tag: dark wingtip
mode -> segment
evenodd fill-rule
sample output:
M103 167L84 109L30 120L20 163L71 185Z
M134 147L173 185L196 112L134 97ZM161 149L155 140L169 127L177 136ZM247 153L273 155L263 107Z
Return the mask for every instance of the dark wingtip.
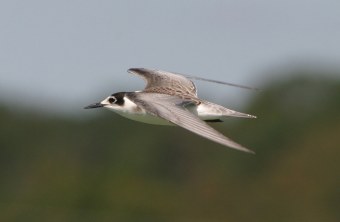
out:
M127 72L132 73L143 73L147 72L147 69L143 68L131 68L127 70Z
M141 68L130 68L126 71L131 72L135 72L139 70Z

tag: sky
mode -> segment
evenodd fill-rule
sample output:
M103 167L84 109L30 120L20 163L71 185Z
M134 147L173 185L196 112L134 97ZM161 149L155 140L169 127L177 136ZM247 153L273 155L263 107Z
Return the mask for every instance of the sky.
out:
M154 68L258 87L264 82L277 78L278 73L264 71L277 67L294 65L300 62L340 65L340 1L324 0L263 0L255 1L251 0L225 1L219 0L205 1L201 0L171 1L148 0L142 1L120 0L56 0L0 0L0 100L17 107L23 105L39 110L56 112L81 113L84 106L102 99L112 93L122 91L132 91L144 88L144 81L125 72L130 67ZM255 93L238 89L232 89L199 82L199 95L223 104L229 103L236 105L246 97Z

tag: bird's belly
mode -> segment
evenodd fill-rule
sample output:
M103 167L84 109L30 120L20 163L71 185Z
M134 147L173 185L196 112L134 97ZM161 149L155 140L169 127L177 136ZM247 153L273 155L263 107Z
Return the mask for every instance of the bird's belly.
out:
M149 124L158 125L167 125L172 126L175 125L170 122L161 118L151 115L147 113L141 113L133 114L126 112L116 112L120 115L124 117L132 120Z
M166 120L148 113L148 112L143 109L131 109L134 111L126 110L114 110L110 109L110 110L115 112L120 115L126 118L136 121L154 125L163 125L174 126L174 124ZM212 120L219 119L220 115L212 110L208 107L204 105L202 105L198 106L186 107L187 111L190 112L195 115L202 120Z

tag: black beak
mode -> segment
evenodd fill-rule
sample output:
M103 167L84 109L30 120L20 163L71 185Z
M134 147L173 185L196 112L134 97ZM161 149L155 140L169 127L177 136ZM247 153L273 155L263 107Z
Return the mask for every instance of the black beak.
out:
M89 105L83 108L86 109L99 108L105 106L103 104L99 103L96 103Z

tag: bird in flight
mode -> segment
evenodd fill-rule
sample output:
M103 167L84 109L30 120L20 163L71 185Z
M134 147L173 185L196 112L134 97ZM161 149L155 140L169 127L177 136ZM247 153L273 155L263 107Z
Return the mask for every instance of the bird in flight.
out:
M225 146L238 150L253 153L254 152L233 141L210 126L205 122L222 122L225 117L257 118L255 116L235 111L202 99L198 98L196 86L190 79L195 79L230 85L235 85L218 81L163 71L143 68L131 68L127 72L140 76L146 80L146 86L143 91L127 92L118 92L111 95L100 102L86 106L85 109L99 108L103 107L115 112L122 116L133 120L151 124L162 125L177 125L198 135ZM243 88L251 88L244 86L236 85Z

